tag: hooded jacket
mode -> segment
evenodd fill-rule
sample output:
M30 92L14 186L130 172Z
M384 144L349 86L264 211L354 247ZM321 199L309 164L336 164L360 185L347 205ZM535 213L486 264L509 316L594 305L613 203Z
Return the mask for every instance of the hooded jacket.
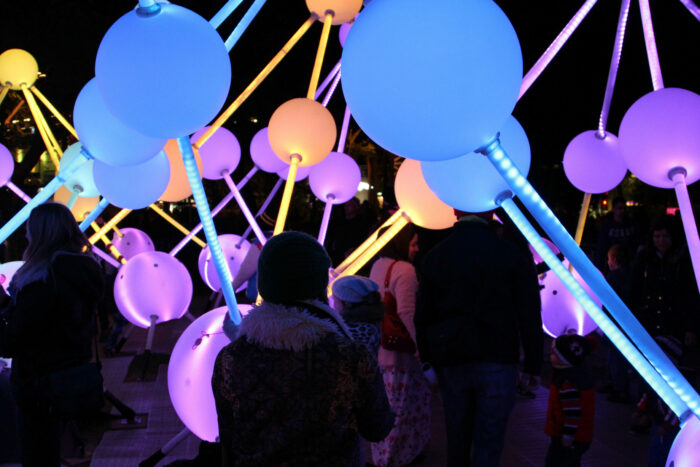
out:
M293 306L288 306L266 302L255 308L243 319L236 339L222 350L216 360L212 382L218 416L220 437L225 466L352 466L360 446L358 435L373 442L383 439L393 427L394 416L390 410L376 360L362 345L351 340L348 329L336 312L320 301L309 301Z

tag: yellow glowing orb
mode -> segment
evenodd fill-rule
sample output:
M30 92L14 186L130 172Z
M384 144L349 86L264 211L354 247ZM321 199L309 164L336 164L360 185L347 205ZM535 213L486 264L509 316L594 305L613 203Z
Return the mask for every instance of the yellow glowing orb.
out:
M362 0L306 0L306 5L310 12L315 14L318 16L320 21L323 21L327 12L333 14L332 25L338 25L352 20L359 11L362 6Z
M77 199L71 210L72 213L76 220L76 221L80 222L96 207L100 200L100 196L92 197L81 197L83 196L77 198ZM71 197L72 193L65 185L62 185L54 195L53 200L58 203L65 204L66 206Z
M395 193L397 202L402 209L407 212L411 219L415 224L428 229L443 229L451 227L456 220L454 209L443 202L430 190L423 176L419 161L406 159L398 170L395 181Z
M5 85L9 85L12 90L21 90L23 84L28 87L31 87L37 79L39 71L37 62L33 56L24 50L18 49L8 49L0 55L0 84Z

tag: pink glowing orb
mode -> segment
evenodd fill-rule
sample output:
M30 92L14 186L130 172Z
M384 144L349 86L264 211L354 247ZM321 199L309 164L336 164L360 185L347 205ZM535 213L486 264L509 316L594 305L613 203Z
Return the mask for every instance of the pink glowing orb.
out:
M700 437L700 420L695 416L691 415L682 426L671 447L666 463L666 467L700 467Z
M118 308L124 317L134 325L144 328L149 328L151 321L151 316L156 316L156 322L163 322L179 318L186 313L191 301L193 290L192 280L185 266L174 257L166 253L155 251L146 251L135 256L127 261L120 269L115 280L114 291L115 300Z
M0 265L0 276L4 277L1 284L5 291L9 293L8 288L16 271L24 264L24 261L11 261L1 264Z
M619 150L618 137L607 131L602 139L597 130L590 130L577 135L568 145L563 156L563 165L566 176L575 187L586 193L598 194L611 190L617 186L624 178L627 172L627 166Z
M298 182L308 177L311 171L311 167L298 166L295 178L295 182ZM289 172L289 165L284 163L284 167L276 172L278 176L285 180L287 180Z
M1 144L0 145L0 186L4 186L10 179L13 173L14 167L14 159L11 153L8 148Z
M529 244L529 248L533 256L534 262L536 265L541 263L544 261L531 244L530 246ZM554 253L555 254L559 254L559 250L554 243L549 240L545 238L541 238Z
M210 442L215 442L218 435L218 422L211 382L216 358L219 353L230 341L223 332L222 323L228 312L227 306L223 306L205 313L190 324L181 335L172 351L168 367L168 388L172 404L178 416L188 429L201 439ZM244 317L252 307L248 305L238 305L239 310Z
M262 170L269 173L275 173L287 166L281 159L276 156L270 144L268 136L268 126L258 131L254 136L250 145L250 151L251 157L256 166Z
M115 232L112 237L112 242L116 249L120 252L122 256L128 260L141 253L155 251L155 248L151 239L146 233L138 229L132 228L120 228L121 237Z
M312 167L309 176L309 184L314 195L322 201L334 204L341 204L346 202L356 195L361 178L361 171L356 161L347 154L335 152L331 152L324 160Z
M240 236L232 234L224 234L218 236L220 244L229 267L232 277L237 274L244 259L251 245L246 239L242 241ZM201 250L198 261L198 267L200 275L205 284L215 291L221 290L221 286L211 253L208 245Z
M203 169L202 174L205 179L214 180L218 180L224 178L223 172L225 171L232 174L240 162L241 154L241 147L235 135L225 128L219 127L212 135L202 146L198 151L202 160ZM191 138L193 145L210 127L206 126L194 134Z
M583 336L595 330L597 326L554 272L550 270L540 276L540 284L545 287L541 289L542 313L543 330L552 337L573 332ZM573 275L591 297L599 308L602 304L574 269ZM568 268L568 261L563 263Z
M635 102L625 115L620 125L619 142L622 156L625 160L630 171L645 183L662 188L673 188L673 183L668 175L673 168L681 167L687 171L686 183L691 184L700 178L700 96L688 90L677 88L664 88L647 94Z

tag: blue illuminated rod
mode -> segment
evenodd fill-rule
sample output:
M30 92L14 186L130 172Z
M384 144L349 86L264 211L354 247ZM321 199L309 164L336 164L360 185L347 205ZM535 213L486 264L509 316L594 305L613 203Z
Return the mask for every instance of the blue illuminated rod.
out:
M225 42L225 46L229 52L230 52L247 28L265 3L267 0L255 0L251 6L234 29Z
M0 229L0 243L4 242L7 238L19 228L28 218L32 210L37 206L47 201L81 166L92 158L86 152L81 151L79 156L73 160L62 170L38 193L4 225Z
M641 325L628 308L606 281L601 273L592 263L527 180L512 162L497 138L477 151L486 155L514 192L560 250L569 261L611 314L614 319L669 385L696 415L700 417L700 396L687 381Z
M209 22L213 28L217 29L235 10L244 0L228 0Z
M177 141L183 160L188 179L203 228L219 279L228 309L231 321L237 325L241 323L241 318L232 284L232 276L222 250L215 227L204 189L196 163L190 140L186 137L178 137Z
M502 207L514 223L550 268L561 280L588 314L656 392L681 419L691 413L687 406L632 343L616 326L612 320L597 306L583 288L542 239L511 198L512 194L508 192L502 194L496 199L496 203Z
M84 232L90 226L93 221L95 221L106 208L110 203L104 198L102 198L97 205L79 225L79 229Z

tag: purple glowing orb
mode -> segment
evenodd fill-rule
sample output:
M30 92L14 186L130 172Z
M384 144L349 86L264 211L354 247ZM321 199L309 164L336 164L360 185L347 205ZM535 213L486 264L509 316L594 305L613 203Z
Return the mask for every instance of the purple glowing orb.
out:
M12 261L0 264L0 276L3 276L4 278L1 284L4 289L8 294L8 288L16 271L24 264L24 261Z
M14 167L14 159L11 153L8 148L1 144L0 145L0 186L4 186L10 179L13 173Z
M577 135L568 145L564 154L563 165L566 176L575 187L586 193L598 194L611 190L617 186L624 178L627 172L627 166L619 150L618 138L608 131L602 139L597 130L590 130Z
M232 277L235 277L251 245L246 239L242 241L240 236L232 234L224 234L218 236L220 244L230 270ZM198 267L200 275L205 284L215 291L221 290L221 286L212 256L208 245L201 250L198 260Z
M120 228L121 237L115 232L112 238L112 243L123 256L128 260L139 254L144 252L155 251L155 248L149 236L144 232L138 229L132 228Z
M224 171L232 174L240 162L241 154L241 147L235 135L227 129L220 126L202 146L199 151L202 162L202 174L205 179L214 180L219 180L224 178ZM207 126L195 133L191 138L191 142L194 143L211 127Z
M287 166L281 159L276 156L270 144L268 136L268 126L258 131L254 136L250 145L250 151L251 157L256 166L262 170L269 173L275 173Z
M341 204L346 202L356 195L361 178L361 171L356 161L347 154L335 152L331 152L324 160L312 167L309 176L309 184L314 195L322 201L334 204Z
M311 167L298 166L295 178L295 182L298 182L308 177L311 171ZM276 172L278 176L285 180L287 180L289 173L289 165L284 163L284 167Z
M691 415L682 426L671 447L666 463L666 467L700 467L700 456L697 455L700 451L700 419Z

